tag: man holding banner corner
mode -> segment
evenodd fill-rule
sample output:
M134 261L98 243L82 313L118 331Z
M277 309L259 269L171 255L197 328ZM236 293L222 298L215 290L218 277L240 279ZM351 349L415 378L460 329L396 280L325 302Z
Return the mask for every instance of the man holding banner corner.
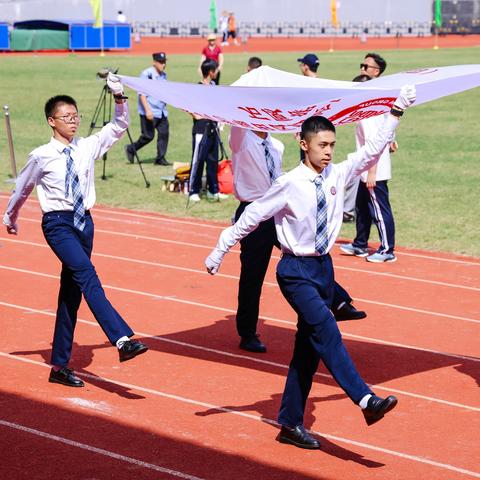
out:
M30 153L27 163L18 176L15 189L11 195L3 221L8 233L18 235L17 219L22 206L36 185L42 214L42 229L46 240L52 250L62 263L62 268L51 360L50 382L73 387L83 387L84 383L68 366L70 360L78 309L83 295L90 309L111 343L118 348L120 362L129 360L147 351L148 347L139 341L131 340L132 330L108 300L90 258L93 246L94 226L90 211L95 202L94 171L94 161L99 158L117 142L128 128L129 116L122 85L116 75L108 73L107 83L115 101L114 119L95 134L85 138L75 137L81 120L75 100L68 95L58 95L49 99L45 106L45 115L53 134L50 142L37 148Z
M264 196L248 206L235 224L222 232L216 246L205 261L207 271L213 275L218 271L224 256L237 242L256 229L260 223L273 216L282 253L282 257L277 267L277 279L282 293L298 315L297 331L293 356L290 364L278 420L282 427L277 440L302 448L319 449L321 444L302 426L306 402L319 361L323 361L336 381L355 404L359 405L368 425L374 424L397 405L397 400L393 395L384 399L375 395L358 373L345 347L331 310L334 288L333 266L329 252L334 244L342 225L344 187L350 180L375 164L394 133L401 115L416 100L416 88L405 84L375 137L362 148L349 155L348 159L338 164L331 164L336 138L334 125L325 117L313 116L304 121L301 130L301 147L305 152L305 161L286 174L278 177Z

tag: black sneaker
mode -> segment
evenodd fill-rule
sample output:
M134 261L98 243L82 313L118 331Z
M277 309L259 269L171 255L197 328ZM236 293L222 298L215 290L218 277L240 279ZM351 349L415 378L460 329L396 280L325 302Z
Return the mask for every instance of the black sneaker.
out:
M134 162L134 154L130 151L129 146L130 145L125 145L124 150L128 161L133 164Z
M49 378L49 383L56 383L72 387L84 387L84 382L74 374L73 370L67 367L64 367L56 372L52 367Z
M138 355L145 353L149 349L146 345L138 341L134 340L129 340L125 342L119 350L119 357L120 363L131 359Z

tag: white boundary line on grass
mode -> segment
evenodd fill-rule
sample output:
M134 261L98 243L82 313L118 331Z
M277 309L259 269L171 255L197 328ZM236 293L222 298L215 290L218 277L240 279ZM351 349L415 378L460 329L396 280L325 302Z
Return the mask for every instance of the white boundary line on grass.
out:
M99 377L94 375L82 373L77 373L78 376L85 378L90 378L108 383L112 383L133 390L177 401L188 404L216 410L235 415L245 418L278 426L277 421L260 416L238 411L212 404L185 397L127 383L105 377ZM353 445L362 448L375 451L396 457L428 465L466 475L476 478L480 478L480 473L472 471L452 465L439 462L426 458L404 453L362 442L342 437L331 435L327 433L311 430L312 433L322 437L349 445ZM43 363L29 359L19 358L5 352L0 352L0 356L44 367L51 368Z
M163 342L215 354L222 356L250 361L253 363L261 364L288 370L288 365L278 363L266 360L256 357L233 353L208 347L202 346L151 334L139 331L135 332L139 336ZM423 395L393 388L389 386L385 387L375 384L369 385L374 389L395 393L414 398L449 406L451 407L464 409L472 411L480 412L480 408ZM55 317L55 313L0 301L0 305L29 312L41 314L46 316ZM83 319L78 319L77 322L98 328L100 328L97 322L90 321ZM316 372L315 376L332 379L331 375Z
M202 480L201 478L163 467L110 451L72 440L18 424L6 421L0 419L0 425L6 427L41 437L53 441L65 444L69 446L74 447L121 461L151 470L187 480Z
M112 214L120 216L127 216L156 221L163 221L169 223L181 224L207 228L218 230L223 230L227 225L217 225L206 223L202 223L199 219L198 223L192 220L179 220L160 213L152 212L150 216L145 212L141 210L137 212L131 210L129 211L120 211L106 207L96 205L93 211L106 214ZM400 252L396 251L397 255L401 256L403 255L431 260L435 261L455 263L475 266L480 267L480 262L469 261L467 260L452 259L408 252ZM38 205L38 201L32 198L26 200L26 202ZM8 199L10 195L4 193L0 193L0 198ZM110 217L106 216L107 219L114 220ZM22 222L24 219L22 216ZM336 245L340 245L338 242Z
M480 320L437 312L405 306L365 299L356 297L356 300L371 304L404 310L408 311L458 320L474 323L480 323ZM106 254L95 252L93 256L108 258L146 265L183 271L191 273L197 273L203 275L207 275L206 270L201 270L161 263L135 259L130 257L125 257ZM44 248L48 248L46 244L28 241L7 238L2 240L12 243L28 245ZM238 281L239 277L234 275L219 273L215 276L222 278L234 279L234 280ZM266 281L262 283L267 286L278 287L277 283ZM269 317L261 317L265 318Z

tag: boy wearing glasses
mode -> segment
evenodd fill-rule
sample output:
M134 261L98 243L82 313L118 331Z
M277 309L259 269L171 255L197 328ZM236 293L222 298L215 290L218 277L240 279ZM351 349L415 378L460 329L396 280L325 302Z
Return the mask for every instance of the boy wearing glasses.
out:
M62 268L51 360L50 382L73 387L83 387L84 383L68 366L70 360L78 309L83 295L96 319L112 344L117 346L121 363L147 351L147 345L129 338L134 333L107 299L94 267L90 259L93 245L94 225L89 211L95 203L94 172L94 161L102 156L125 132L129 123L128 107L123 94L123 88L117 76L109 74L107 83L115 99L115 118L95 134L85 138L76 137L80 121L75 99L66 95L58 95L48 100L45 106L46 120L54 132L50 142L37 148L30 153L27 163L18 176L15 188L9 201L3 220L9 234L18 235L17 219L20 209L35 186L43 215L42 228L46 241L62 263Z

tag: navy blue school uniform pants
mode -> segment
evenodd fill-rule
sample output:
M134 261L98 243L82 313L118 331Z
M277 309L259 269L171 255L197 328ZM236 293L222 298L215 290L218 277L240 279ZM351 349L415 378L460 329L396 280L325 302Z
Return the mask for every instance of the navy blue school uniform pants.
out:
M370 189L367 187L365 182L360 181L357 193L356 202L356 236L352 244L354 247L363 248L367 248L372 222L376 225L378 231L381 244L376 252L381 253L393 253L395 245L395 228L393 214L389 200L388 181L376 181L376 186Z
M210 193L215 194L219 192L218 182L219 142L217 132L212 134L204 133L200 142L196 146L196 133L192 137L192 150L193 152L189 188L190 194L199 194L202 187L202 180L204 165L206 165L206 179L207 189Z
M238 292L238 304L236 318L237 331L240 337L249 338L256 334L259 314L259 307L262 288L274 245L279 249L274 220L271 218L259 224L258 228L241 240L240 245L241 251L240 255L241 267ZM352 303L352 298L339 284L335 282L333 309L337 308L343 303ZM250 202L241 202L235 213L236 222Z
M67 366L70 359L78 308L83 294L90 309L111 343L115 345L117 340L124 336L132 336L133 332L107 299L94 267L90 260L93 246L94 226L91 215L87 212L85 217L86 223L83 232L73 227L73 212L63 211L44 213L42 221L42 228L46 241L62 263L62 269L51 360L51 365Z
M306 402L319 361L322 360L334 379L354 403L358 404L365 395L372 393L357 371L343 343L341 335L331 309L334 292L334 278L333 267L330 255L307 257L298 257L284 253L277 267L277 279L283 295L298 315L297 330L293 355L289 368L278 419L281 425L292 427L302 425Z

